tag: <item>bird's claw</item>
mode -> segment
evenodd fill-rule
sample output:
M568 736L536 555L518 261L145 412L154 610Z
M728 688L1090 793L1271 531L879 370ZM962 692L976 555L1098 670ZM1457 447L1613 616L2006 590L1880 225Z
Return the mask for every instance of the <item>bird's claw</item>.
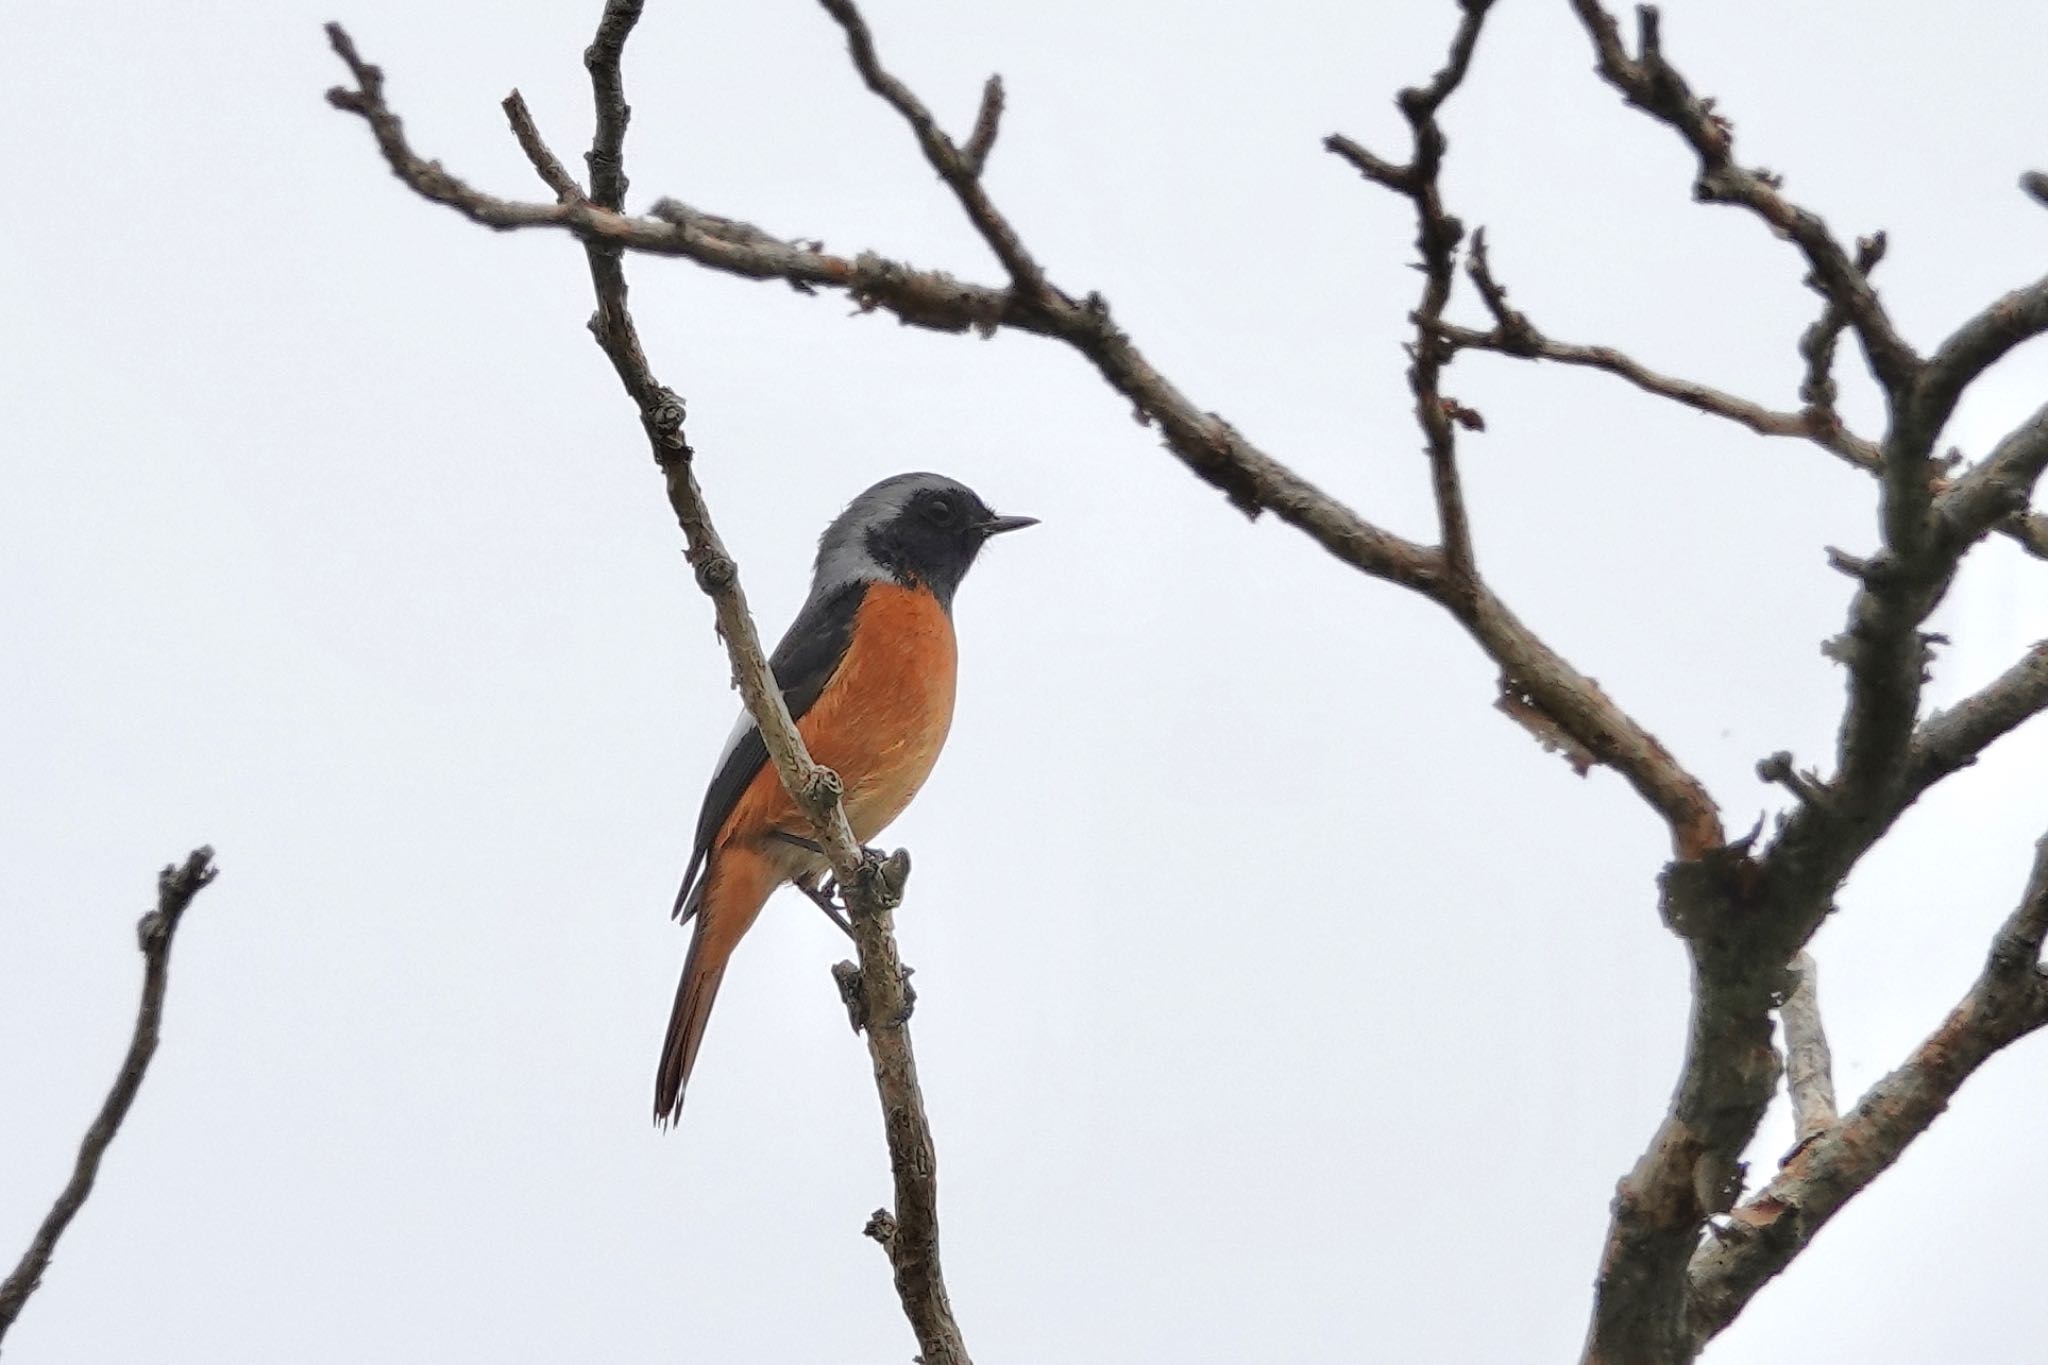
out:
M894 1027L901 1027L909 1022L914 1010L918 994L910 981L915 969L905 964L901 970L901 980L903 995L903 1004L893 1021Z

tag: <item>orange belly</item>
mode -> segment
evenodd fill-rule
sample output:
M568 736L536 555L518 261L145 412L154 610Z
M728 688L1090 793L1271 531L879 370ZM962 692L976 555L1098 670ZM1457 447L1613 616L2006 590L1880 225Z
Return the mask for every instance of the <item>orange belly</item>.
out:
M928 591L882 582L869 587L857 616L847 654L829 683L796 727L814 759L840 775L848 818L856 839L867 844L901 814L932 771L948 733L953 712L957 658L955 638L949 617ZM736 837L758 839L775 830L809 838L812 827L789 797L771 763L749 784L727 826Z

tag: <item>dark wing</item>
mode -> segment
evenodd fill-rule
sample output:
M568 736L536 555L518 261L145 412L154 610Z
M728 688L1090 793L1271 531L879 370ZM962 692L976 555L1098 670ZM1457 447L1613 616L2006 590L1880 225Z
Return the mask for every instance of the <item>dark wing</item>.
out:
M774 651L769 663L793 719L801 719L821 694L846 653L866 584L859 581L807 602ZM744 715L708 787L697 824L693 850L674 909L679 921L687 921L697 912L706 864L713 842L745 791L768 760L766 747L757 727Z

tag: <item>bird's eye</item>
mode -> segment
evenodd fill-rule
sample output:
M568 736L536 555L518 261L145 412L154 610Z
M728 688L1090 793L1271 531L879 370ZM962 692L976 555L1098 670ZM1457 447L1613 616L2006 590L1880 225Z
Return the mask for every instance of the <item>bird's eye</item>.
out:
M950 526L956 518L956 509L953 501L941 495L927 501L924 508L924 516L933 524L940 527Z

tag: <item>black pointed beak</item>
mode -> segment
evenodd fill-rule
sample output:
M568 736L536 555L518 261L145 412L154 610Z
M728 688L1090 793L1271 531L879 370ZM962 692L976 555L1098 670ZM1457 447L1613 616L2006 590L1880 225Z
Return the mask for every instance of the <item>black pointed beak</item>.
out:
M976 524L976 528L986 537L1013 531L1039 524L1039 519L1027 516L997 516Z

